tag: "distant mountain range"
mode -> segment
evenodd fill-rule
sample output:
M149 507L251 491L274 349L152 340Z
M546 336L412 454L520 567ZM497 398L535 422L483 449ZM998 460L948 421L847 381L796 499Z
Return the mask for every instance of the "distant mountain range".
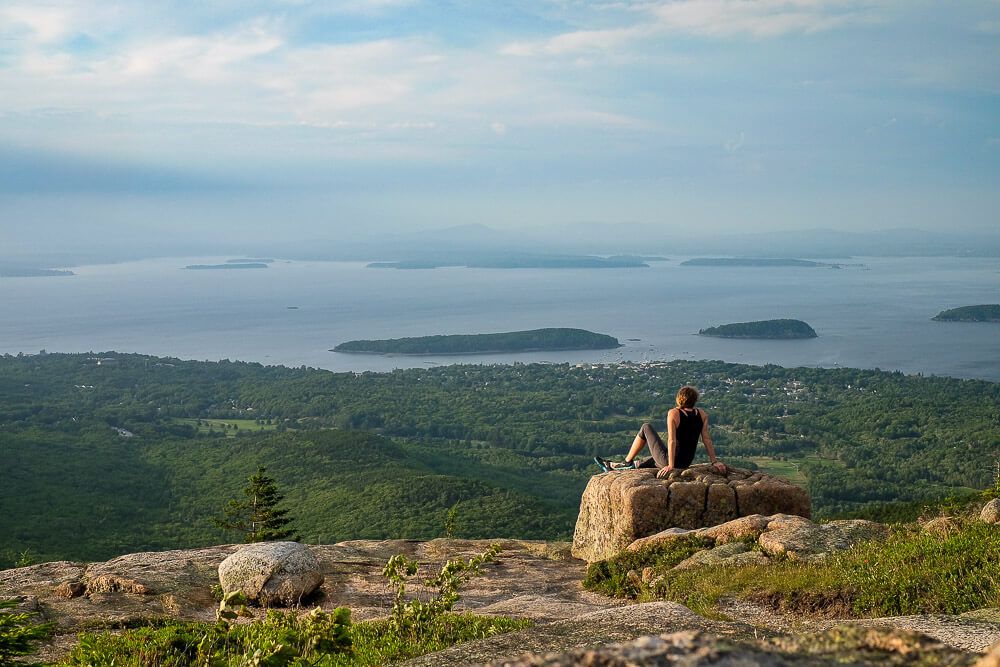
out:
M440 265L488 266L499 264L537 264L541 258L628 255L702 256L711 255L751 258L797 257L805 259L840 259L858 256L935 256L1000 257L1000 235L976 234L899 229L864 232L846 232L827 229L729 234L708 234L675 226L624 223L616 224L581 223L524 230L501 230L478 224L472 224L400 233L383 233L330 239L272 240L237 239L226 243L189 241L182 246L151 243L149 247L132 247L126 251L109 248L82 248L75 252L37 253L15 257L0 256L0 263L31 269L122 261L152 257L230 255L259 256L303 260L335 260Z

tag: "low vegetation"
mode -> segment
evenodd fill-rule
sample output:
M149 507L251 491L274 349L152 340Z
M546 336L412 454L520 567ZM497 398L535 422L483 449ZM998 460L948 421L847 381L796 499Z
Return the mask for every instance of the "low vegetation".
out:
M30 655L36 651L39 644L50 637L54 628L54 623L43 623L38 620L38 614L33 612L23 612L17 610L18 600L0 600L0 665L14 664L14 660L20 657Z
M591 564L584 584L587 589L611 595L645 600L658 599L674 600L708 616L718 615L717 603L724 598L743 598L757 600L785 610L831 616L866 617L934 613L956 614L985 607L1000 606L1000 529L977 520L966 520L952 533L942 537L922 531L917 523L896 527L886 541L867 542L818 562L803 562L780 558L769 564L740 567L701 567L678 571L670 571L685 553L690 553L692 545L679 540L639 552L622 554L607 561ZM655 575L644 584L628 571L641 572L644 567L652 567Z

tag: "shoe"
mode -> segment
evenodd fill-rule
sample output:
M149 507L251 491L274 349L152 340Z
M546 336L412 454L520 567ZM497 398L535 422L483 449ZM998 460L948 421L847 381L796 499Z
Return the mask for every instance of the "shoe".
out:
M605 459L595 455L594 459L595 463L601 468L602 472L609 472L611 469L611 463Z
M635 460L629 462L609 462L608 465L611 471L633 470L637 468Z

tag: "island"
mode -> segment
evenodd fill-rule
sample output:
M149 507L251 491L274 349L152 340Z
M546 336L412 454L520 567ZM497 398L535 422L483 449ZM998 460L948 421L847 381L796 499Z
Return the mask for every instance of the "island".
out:
M454 267L499 269L530 269L534 268L553 269L641 268L650 266L639 256L613 256L609 257L574 255L512 255L497 257L479 257L468 259L413 259L393 261L376 261L368 264L366 268L391 269L428 269Z
M71 276L75 275L73 271L54 269L46 269L23 267L0 267L0 277L4 278L17 277L42 277Z
M411 270L418 269L431 269L464 266L460 264L450 264L431 261L407 260L406 261L372 262L368 264L366 268L403 269Z
M931 320L937 321L966 322L1000 322L1000 304L983 304L955 308L942 311Z
M695 258L681 262L681 266L707 266L732 267L837 267L841 265L791 258L765 258L738 257L734 258Z
M482 334L438 335L376 340L357 340L341 343L329 351L344 353L419 355L485 354L548 351L587 350L614 349L622 346L617 339L611 336L573 328L544 328L533 330Z
M208 265L187 265L183 269L192 270L222 270L245 269L268 269L268 264L259 262L245 262L243 263L232 263Z
M817 334L811 326L801 320L789 319L774 319L770 320L726 324L699 330L700 335L728 338L751 339L776 339L780 340L816 338Z
M268 264L274 263L276 260L272 258L244 258L242 259L230 259L226 260L227 265L228 264L261 263Z

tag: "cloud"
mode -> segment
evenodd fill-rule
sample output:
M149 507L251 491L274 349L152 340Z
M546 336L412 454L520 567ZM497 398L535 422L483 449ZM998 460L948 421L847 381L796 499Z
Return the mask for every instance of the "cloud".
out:
M255 21L228 31L202 37L189 36L173 38L136 46L115 57L96 65L95 69L98 73L121 74L130 77L146 77L166 72L192 80L218 79L228 67L240 65L252 58L273 52L283 45L283 40L263 21Z
M11 32L14 27L28 32L32 40L42 43L50 43L62 39L68 34L73 23L73 16L71 11L65 8L48 6L15 5L0 9L0 26L7 25L3 32Z
M671 0L641 4L634 7L632 13L639 15L639 20L628 26L596 30L580 30L563 33L541 40L512 42L501 47L500 53L511 56L562 56L597 51L615 51L629 48L644 40L678 33L717 38L745 35L762 39L797 33L806 34L828 31L854 23L868 23L876 20L873 3L860 0Z
M612 50L631 43L637 39L649 35L651 30L645 27L600 30L584 30L564 33L545 40L529 42L514 42L503 46L500 50L500 54L513 56L560 55L575 54L588 51L603 51Z
M770 38L792 33L814 33L830 30L853 23L865 22L874 20L872 3L853 0L684 0L676 2L666 2L651 8L650 12L662 29L716 37L723 37L743 34L758 38Z

